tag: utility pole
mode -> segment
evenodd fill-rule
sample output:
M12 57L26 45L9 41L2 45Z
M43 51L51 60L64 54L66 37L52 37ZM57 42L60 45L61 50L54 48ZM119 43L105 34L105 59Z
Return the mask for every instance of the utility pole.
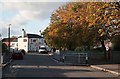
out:
M11 24L9 24L8 31L8 40L9 38L8 43L9 41L8 45L9 49L9 54L10 52L10 28Z

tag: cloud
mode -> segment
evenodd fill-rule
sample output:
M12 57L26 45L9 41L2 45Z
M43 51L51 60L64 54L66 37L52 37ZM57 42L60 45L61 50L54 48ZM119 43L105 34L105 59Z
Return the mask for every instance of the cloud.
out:
M7 29L10 23L11 25L12 30L11 30L13 34L19 34L21 30L19 29L24 28L22 27L29 25L31 22L38 21L36 22L40 21L40 23L45 22L50 18L51 13L55 10L60 6L66 4L63 2L4 2L5 0L4 1L0 3L0 17L4 15L6 19L3 18L3 19L4 20L0 19L0 24L1 26L0 31L2 28L2 36L7 36ZM11 12L12 14L13 12L12 16L8 14ZM40 29L44 27L46 26L41 26ZM49 24L48 22L47 24L43 24L45 25ZM44 25L42 24L37 24L40 25ZM40 28L36 29L37 30Z
M74 2L77 0L2 0L2 2L72 2L70 1ZM81 0L79 0L79 1L80 1Z
M0 0L3 2L116 2L120 1L120 0Z
M11 23L13 26L24 25L28 23L29 21L36 20L44 20L50 17L50 14L61 5L65 3L51 2L18 2L20 3L16 2L3 2L2 5L2 9L3 7L2 11L12 11L17 13L15 16L4 22L0 22L3 24L7 24ZM6 14L7 16L7 13Z
M11 28L10 31L10 36L17 36L21 34L21 30L15 29L16 28ZM8 28L3 27L1 30L0 34L2 35L2 38L7 37L8 37Z

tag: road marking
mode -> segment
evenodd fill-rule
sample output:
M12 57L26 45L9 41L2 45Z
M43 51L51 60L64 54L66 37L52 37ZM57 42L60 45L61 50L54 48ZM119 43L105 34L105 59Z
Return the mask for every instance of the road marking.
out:
M57 60L53 58L51 59L59 64L64 65L66 64L62 62L60 62Z
M81 70L82 69L87 70L89 69L85 69L89 67L85 67L73 66L29 66L31 65L27 66L23 65L22 66L18 65L15 65L11 67L16 68L42 68L55 69L65 69L74 70L72 69L77 70Z

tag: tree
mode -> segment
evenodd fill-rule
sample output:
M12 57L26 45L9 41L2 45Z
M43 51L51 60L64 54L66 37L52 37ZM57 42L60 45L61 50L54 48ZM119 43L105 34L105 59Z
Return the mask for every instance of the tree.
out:
M45 32L43 33L48 33L45 38L47 38L46 41L47 39L49 43L51 41L52 46L57 45L59 47L66 48L70 50L74 50L77 46L81 46L85 47L88 46L89 48L90 44L89 43L93 44L91 43L92 41L93 40L89 41L90 39L87 38L90 36L89 32L91 32L89 28L87 28L88 24L88 23L85 18L86 17L82 17L84 13L85 15L86 11L84 11L83 7L85 6L82 6L86 4L84 3L70 3L68 4L65 6L60 7L59 9L55 11L56 12L52 14L51 17L51 21L49 29L49 32ZM82 11L79 11L79 12L75 9L80 8L78 9ZM52 40L49 39L52 38ZM74 40L75 38L76 40L76 41ZM54 41L54 45L53 43ZM79 4L81 5L78 5Z
M6 48L8 48L6 44L4 43L2 43L2 53L4 53L8 52L8 49Z
M92 20L93 22L93 26L97 26L97 31L96 35L97 33L96 40L99 40L100 41L104 51L104 56L106 59L106 48L104 44L104 40L109 39L111 40L111 38L118 34L120 29L120 15L119 17L120 13L119 15L120 11L120 8L117 8L120 6L117 2L113 2L111 3L101 3L103 4L99 3L98 4L98 5L101 4L100 9L99 7L97 11L96 9L96 12L92 15L94 16L91 16L96 18Z
M50 24L48 28L45 30L44 35L46 39L50 46L52 46L58 48L66 48L70 50L74 50L77 47L83 47L84 49L88 49L95 43L100 41L102 45L104 52L106 58L106 49L104 44L104 40L109 39L110 39L118 33L120 29L120 20L119 12L120 14L119 5L117 2L104 3L98 2L78 2L76 3L69 3L63 6L59 7L51 16Z

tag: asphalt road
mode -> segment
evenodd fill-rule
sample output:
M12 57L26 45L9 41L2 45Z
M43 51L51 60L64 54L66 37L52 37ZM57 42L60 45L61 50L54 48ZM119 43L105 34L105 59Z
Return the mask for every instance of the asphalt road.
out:
M94 69L88 66L68 66L61 63L59 63L55 61L54 62L54 58L53 60L52 57L46 54L46 55L35 53L29 53L25 55L23 60L15 60L9 65L2 70L2 76L5 77L83 77L94 78L113 77L117 77L117 75L112 74L108 72L104 72L99 70Z

